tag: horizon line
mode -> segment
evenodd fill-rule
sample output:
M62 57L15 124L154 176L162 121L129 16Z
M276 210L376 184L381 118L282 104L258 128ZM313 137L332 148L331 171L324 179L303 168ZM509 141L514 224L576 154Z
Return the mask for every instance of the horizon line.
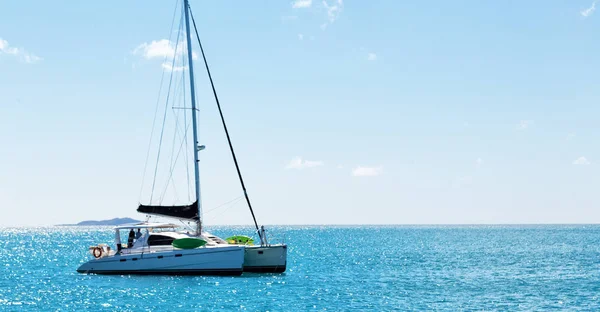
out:
M600 223L367 223L361 224L357 223L349 224L316 224L265 224L265 226L290 227L318 227L325 226L338 227L373 226L573 226L571 225L583 226L587 225L592 226L600 225ZM0 228L23 228L46 227L113 227L117 225L88 225L66 224L54 224L52 225L0 225ZM253 224L216 224L215 225L211 225L208 227L253 227Z

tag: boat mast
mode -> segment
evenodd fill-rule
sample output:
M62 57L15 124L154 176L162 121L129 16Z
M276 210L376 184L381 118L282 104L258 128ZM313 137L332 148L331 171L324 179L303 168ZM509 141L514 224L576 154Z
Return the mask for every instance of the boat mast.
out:
M191 101L192 109L192 124L194 147L194 162L195 184L195 191L198 210L198 235L201 235L202 223L202 215L200 189L199 166L199 157L198 153L201 148L199 145L198 139L196 107L195 88L193 69L192 50L190 36L189 11L189 5L188 0L183 1L186 26L186 36L187 46L188 64L190 80Z

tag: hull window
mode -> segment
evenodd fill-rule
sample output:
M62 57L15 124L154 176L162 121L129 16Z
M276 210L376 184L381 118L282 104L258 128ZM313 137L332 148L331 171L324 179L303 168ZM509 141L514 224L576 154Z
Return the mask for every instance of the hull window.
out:
M168 236L160 235L151 235L148 239L148 243L147 241L148 246L160 246L171 245L174 239L174 238Z

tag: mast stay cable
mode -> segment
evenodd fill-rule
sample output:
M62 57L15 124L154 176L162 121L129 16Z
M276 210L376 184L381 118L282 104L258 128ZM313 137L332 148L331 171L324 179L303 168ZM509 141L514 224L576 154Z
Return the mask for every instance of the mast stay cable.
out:
M156 160L156 165L154 170L154 174L152 186L150 196L150 203L152 203L152 198L153 198L156 181L161 151L166 119L167 115L169 101L171 93L170 93L172 85L174 72L171 71L168 87L168 91L165 103L165 108L162 122L162 126L159 139L159 143L157 155ZM172 61L171 68L174 68L179 44L179 39L181 34L180 28L177 35L177 40L175 44L173 60Z
M218 108L222 123L227 139L231 153L232 157L234 161L237 172L244 195L250 211L258 234L261 240L261 244L263 242L263 238L261 233L252 207L250 201L236 157L230 137L221 108L220 104L207 61L199 35L193 14L190 6L189 8L189 13L190 13L194 28L206 69L211 85L214 97Z
M145 161L143 173L142 180L138 197L138 200L141 201L142 194L145 183L145 180L152 142L153 140L156 121L156 117L158 116L158 111L162 90L165 73L165 68L163 67L159 89L152 126L150 138L148 145L146 158ZM172 19L171 28L169 34L169 41L171 39L178 6L179 0L176 3L175 8ZM167 54L162 62L166 62L168 58Z

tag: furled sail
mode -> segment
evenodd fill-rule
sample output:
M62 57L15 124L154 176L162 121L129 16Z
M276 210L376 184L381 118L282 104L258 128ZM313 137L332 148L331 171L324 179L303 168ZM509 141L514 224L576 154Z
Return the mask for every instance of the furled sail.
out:
M147 214L163 216L171 217L180 219L199 220L198 213L198 204L196 200L194 203L188 205L168 206L162 206L144 205L140 204L137 210L138 212Z

